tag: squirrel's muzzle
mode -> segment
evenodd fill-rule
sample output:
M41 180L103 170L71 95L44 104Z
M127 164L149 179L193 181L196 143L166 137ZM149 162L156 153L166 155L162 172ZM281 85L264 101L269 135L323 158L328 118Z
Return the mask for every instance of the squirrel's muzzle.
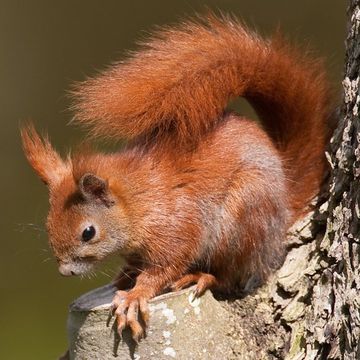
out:
M77 274L72 264L66 263L61 263L58 268L61 275L66 276L68 276L77 275Z

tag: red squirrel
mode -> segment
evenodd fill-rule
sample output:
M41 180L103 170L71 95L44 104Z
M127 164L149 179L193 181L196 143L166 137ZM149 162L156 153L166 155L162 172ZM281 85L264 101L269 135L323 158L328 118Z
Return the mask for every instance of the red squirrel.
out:
M84 273L109 254L117 253L128 263L115 282L119 289L112 304L119 334L129 326L136 341L144 334L141 317L146 325L149 319L148 300L169 288L176 290L195 283L196 296L208 289L230 292L244 286L252 279L262 281L281 264L284 254L284 242L287 230L305 210L318 191L326 169L324 151L329 135L328 125L330 101L329 87L320 61L309 57L276 36L272 39L264 39L232 18L209 15L201 19L187 21L175 27L160 30L127 60L115 64L97 76L76 85L73 90L75 121L87 127L91 135L116 139L127 139L127 145L121 151L109 154L80 151L63 159L52 147L47 137L40 137L32 125L24 126L21 133L25 154L32 167L49 189L50 205L47 223L50 244L62 275L78 275ZM239 96L244 97L254 108L262 121L262 125L225 110L229 100Z

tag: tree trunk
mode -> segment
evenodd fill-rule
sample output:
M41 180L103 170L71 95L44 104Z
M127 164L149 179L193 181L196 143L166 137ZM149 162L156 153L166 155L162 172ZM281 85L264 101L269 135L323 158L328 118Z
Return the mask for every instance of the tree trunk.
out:
M290 339L287 359L360 359L360 276L359 272L360 258L360 208L360 126L358 109L360 100L359 88L360 46L359 28L360 24L360 0L350 0L348 11L348 34L346 44L345 74L343 83L344 91L344 100L338 126L331 141L328 157L332 169L328 200L320 208L315 218L317 236L310 242L301 245L289 252L305 250L307 257L302 275L295 281L290 281L290 289L281 285L281 273L287 269L287 263L279 272L275 293L281 293L280 297L273 297L274 305L279 307L279 320L283 327L290 329ZM324 236L320 236L321 215L326 215L326 227ZM301 264L304 259L297 257L294 262ZM282 309L281 302L286 300L290 302Z
M359 105L360 101L359 84L360 54L360 0L350 0L348 12L348 35L346 45L345 77L343 82L344 92L344 101L338 126L331 141L328 157L332 169L329 189L325 200L320 201L317 210L295 225L290 233L288 245L289 251L283 266L270 280L266 285L242 299L233 301L220 301L221 311L217 309L211 298L205 300L213 305L201 307L202 317L211 319L215 310L222 313L221 319L225 319L230 328L217 330L226 332L226 338L219 334L217 341L228 341L228 348L231 354L223 352L223 358L238 359L350 359L360 359L360 220L360 136ZM89 324L82 321L78 329L70 328L71 351L82 350L86 346L87 338L79 336ZM190 350L195 346L193 341L194 335L186 336L186 328L176 324L174 330L181 334L179 346ZM218 354L206 348L206 340L201 346L205 354L195 358L219 358ZM160 336L150 338L146 345L152 347L155 352L163 330L159 324ZM210 320L206 328L199 326L197 330L204 340L212 326ZM173 357L175 348L174 352L155 357L159 359ZM141 359L151 358L140 348ZM179 295L179 302L187 300L183 296ZM109 349L109 358L113 356L112 349ZM102 319L104 315L100 311L98 316ZM214 342L210 341L207 346L213 346Z

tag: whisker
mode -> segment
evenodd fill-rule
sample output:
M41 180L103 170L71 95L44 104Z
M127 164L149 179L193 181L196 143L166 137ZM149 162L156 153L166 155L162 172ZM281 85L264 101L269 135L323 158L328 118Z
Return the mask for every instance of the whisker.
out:
M129 279L132 280L131 276L126 272L121 269L121 273Z
M15 230L19 232L23 232L29 228L33 229L39 232L46 232L45 228L40 225L32 223L18 223L16 224L17 228Z
M110 278L111 276L104 271L101 271L99 272L106 276Z
M112 270L114 269L106 268L106 269L107 273L108 272L113 276L117 274L119 272L117 271Z

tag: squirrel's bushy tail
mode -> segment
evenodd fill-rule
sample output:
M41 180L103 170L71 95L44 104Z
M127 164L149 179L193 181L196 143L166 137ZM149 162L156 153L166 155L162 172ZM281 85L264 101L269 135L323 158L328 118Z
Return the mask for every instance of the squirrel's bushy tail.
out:
M94 135L132 139L156 137L161 140L174 138L179 144L196 141L219 122L228 103L233 97L244 96L253 106L283 157L292 195L291 202L295 212L300 211L318 189L324 173L324 151L327 134L327 121L329 113L329 91L321 64L318 60L313 60L275 37L271 40L264 40L231 18L218 18L212 15L200 20L185 22L177 27L161 30L126 61L116 64L99 76L79 84L74 88L75 104L75 120L82 124L89 125Z

